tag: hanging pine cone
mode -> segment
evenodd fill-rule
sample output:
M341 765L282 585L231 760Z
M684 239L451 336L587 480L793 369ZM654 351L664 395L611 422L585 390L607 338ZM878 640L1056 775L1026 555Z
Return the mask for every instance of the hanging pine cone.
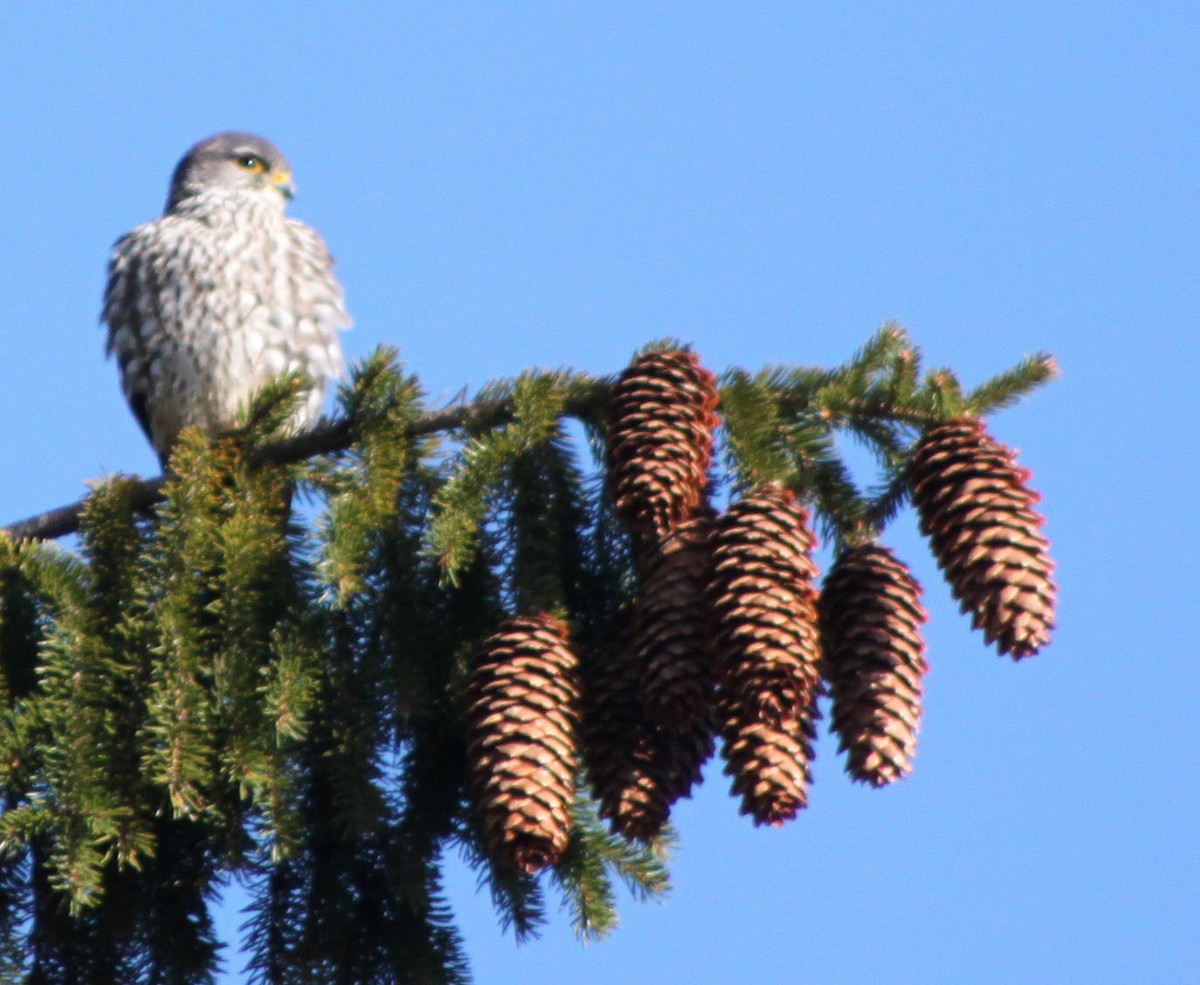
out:
M1011 653L1015 660L1032 655L1049 642L1054 620L1056 589L1051 577L1054 566L1048 554L1049 544L1040 529L1045 520L1033 507L1040 497L1026 485L1031 473L1015 464L1015 452L991 438L980 419L962 418L937 425L924 435L915 448L908 476L922 531L931 538L932 549L963 611L972 613L974 627L983 630L988 643L995 642L1000 653Z
M840 738L840 750L847 753L847 770L855 780L881 786L909 773L915 750L921 710L922 678L927 669L920 627L927 619L920 601L921 588L909 571L887 548L874 543L851 547L838 556L827 575L819 605L825 670L832 698L831 725Z
M719 711L727 770L734 778L733 793L743 796L742 810L761 824L780 824L806 805L817 695L820 687L820 653L815 590L816 566L811 556L815 543L806 512L789 491L769 485L731 505L720 521L714 540L709 600L720 686Z
M616 509L629 528L645 541L653 541L665 534L700 505L707 482L707 470L711 460L718 397L713 374L701 366L695 353L684 351L658 351L640 356L626 369L614 387L608 422L608 468Z
M715 678L707 627L706 590L709 573L714 516L706 509L679 523L675 530L650 546L640 559L641 591L634 618L634 646L642 671L642 694L647 717L654 723L686 732L696 723L708 719L714 700Z
M808 704L820 681L815 579L819 573L811 555L817 541L808 524L808 514L789 491L770 485L732 504L720 521L713 541L712 568L708 594L715 653L726 709L735 704L743 718L777 724L796 717Z
M467 743L471 790L483 822L484 835L494 858L529 874L557 861L567 842L577 762L576 731L578 711L577 660L568 642L565 624L548 614L507 619L485 643L467 686Z
M591 652L585 668L584 710L581 731L583 754L594 795L600 805L600 816L609 820L612 830L628 839L648 840L658 835L667 822L673 802L688 795L700 778L702 765L712 756L714 745L711 717L682 732L662 729L649 723L644 716L639 687L638 661L625 635Z

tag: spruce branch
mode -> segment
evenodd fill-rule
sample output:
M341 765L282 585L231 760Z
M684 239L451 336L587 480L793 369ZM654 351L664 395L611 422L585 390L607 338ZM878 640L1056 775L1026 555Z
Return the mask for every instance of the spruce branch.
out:
M595 802L581 794L576 800L575 818L567 851L551 872L552 880L562 894L564 907L570 915L573 931L582 941L598 941L608 937L618 924L616 897L612 880L615 876L634 897L641 901L664 898L670 891L670 879L666 866L668 834L661 835L649 842L631 841L610 832L598 815Z
M887 378L894 375L903 353L911 350L912 343L904 329L895 322L889 322L882 326L840 369L837 374L844 385L859 388L870 386L877 378Z
M865 430L867 421L890 421L919 429L968 411L979 416L1008 406L1057 375L1057 366L1047 353L1033 355L964 396L955 376L944 368L919 379L919 351L902 329L888 324L844 366L831 371L807 367L770 367L753 378L741 370L730 370L722 380L723 399L731 416L764 415L763 400L773 402L775 414L785 423L816 415L824 418L829 426L855 425ZM360 366L353 385L343 389L344 415L323 421L309 432L253 446L250 463L289 464L348 451L362 434L364 423L390 413L391 405L372 394L372 381L393 365L394 350L383 346ZM406 413L401 433L408 441L440 434L452 436L484 435L514 420L517 410L512 383L485 388L474 400L435 410ZM614 378L561 371L531 375L536 379L551 379L561 400L561 415L582 420L595 442ZM57 539L77 532L84 499L11 523L2 529L13 539ZM785 463L761 434L766 422L737 429L735 466L773 477L785 470ZM258 435L265 424L277 418L298 382L288 381L267 395L261 410L252 412L251 430ZM161 500L166 475L136 480L128 492L136 512L147 513ZM665 340L646 347L648 352L667 347Z
M429 411L416 378L403 373L387 346L362 361L340 393L341 413L305 435L275 438L305 381L285 378L260 395L242 426L225 435L182 434L167 475L148 480L119 475L95 484L88 499L9 526L0 536L0 971L23 937L50 966L113 971L136 966L146 979L205 981L217 950L205 901L221 871L253 876L249 949L256 981L466 981L469 973L441 880L446 846L456 842L491 893L501 923L524 939L544 923L546 882L556 887L580 937L600 938L615 926L619 882L637 899L656 898L668 888L661 830L668 803L691 786L713 742L707 715L690 732L645 731L639 667L617 661L612 692L632 701L606 710L614 729L573 731L575 693L550 694L564 682L562 652L591 649L585 692L600 693L597 656L618 614L646 606L647 595L696 594L703 551L689 560L687 577L647 577L657 547L628 527L607 450L630 403L647 463L690 461L703 508L735 513L751 488L777 484L805 500L801 529L816 521L835 550L872 542L914 496L913 451L947 417L977 418L1015 402L1057 373L1048 355L1034 355L967 392L950 370L923 371L920 350L901 327L885 324L840 367L729 368L720 381L672 339L645 347L647 363L675 365L679 379L648 376L631 403L611 377L542 369L487 385L471 399ZM940 519L932 534L969 561L978 555L1028 592L1013 619L1049 629L1054 597L1038 517L1010 505L1034 500L1020 473L982 445L969 456L958 443L948 449L1018 522L992 515L977 544L978 522L956 512ZM478 750L494 750L521 783L554 766L553 804L541 779L517 799L552 837L556 857L542 881L504 861L492 834L470 802ZM635 792L653 804L649 826L608 834L591 800L579 793L570 823L575 751L606 751L617 776L636 745ZM513 659L501 683L481 677L468 703L475 655L506 619L533 608L565 619L555 646L528 649L528 633L506 640ZM803 795L810 710L801 727L734 750L746 785L757 782L775 754L786 754L784 778ZM758 606L777 566L769 557L732 598ZM746 557L781 534L766 520L745 529ZM317 515L288 511L290 489L315 494ZM851 469L846 439L863 446L874 461ZM769 634L786 613L767 607L754 629ZM718 416L723 468L708 468ZM920 470L928 485L944 471L936 454ZM81 535L72 550L46 541L74 531ZM764 800L756 813L769 820L784 816ZM529 687L534 658L545 667L538 687ZM129 923L118 942L109 931L117 919ZM975 508L973 486L954 501Z
M510 421L514 413L514 401L509 397L495 397L425 412L415 416L403 429L402 435L409 440L441 434L481 433ZM355 440L357 428L354 419L343 416L325 420L305 434L273 441L256 449L250 463L291 464L321 455L332 455L345 452ZM79 514L87 503L85 498L12 523L0 529L14 540L54 540L79 532ZM572 380L564 406L565 415L582 419L593 418L595 405L606 394L605 381L578 376ZM169 476L136 479L129 494L137 512L146 514L163 499L163 488Z
M537 878L510 867L497 864L489 855L485 847L482 830L469 823L464 823L456 838L462 858L477 874L477 890L487 889L497 914L502 932L512 932L516 941L520 943L536 939L547 922L545 899Z
M893 521L908 500L909 486L906 469L903 462L899 462L884 475L885 481L870 501L863 529L873 535L881 531Z
M1000 409L1011 407L1040 386L1057 378L1059 374L1059 368L1052 356L1044 351L1024 357L1016 366L991 378L978 386L965 397L965 411L973 416L981 417Z
M720 389L728 467L736 476L740 487L747 488L757 483L786 482L792 473L793 461L782 444L785 427L773 389L763 377L753 378L743 370L737 369L725 373Z

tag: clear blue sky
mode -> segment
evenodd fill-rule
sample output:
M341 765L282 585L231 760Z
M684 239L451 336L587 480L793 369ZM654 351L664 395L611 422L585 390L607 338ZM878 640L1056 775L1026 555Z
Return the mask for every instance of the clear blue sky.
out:
M1046 653L1019 666L988 652L956 610L908 515L886 538L925 582L931 671L916 773L892 790L857 789L843 777L833 741L821 740L809 811L783 830L757 830L737 814L718 769L679 813L675 893L662 905L625 904L622 927L608 943L581 948L557 920L539 942L518 947L502 934L468 874L452 873L453 894L481 985L603 983L1177 983L1194 980L1200 960L1200 806L1197 763L1197 446L1200 8L1191 3L300 3L258 2L6 4L0 15L0 281L2 316L0 523L77 498L86 479L115 471L155 472L155 460L122 402L96 320L107 252L117 234L159 213L171 167L192 141L224 128L259 130L290 154L300 190L291 212L317 226L335 252L357 326L345 341L351 358L393 341L433 394L450 394L534 364L615 372L644 341L669 334L692 342L710 366L840 362L886 319L904 322L934 364L951 364L971 384L1040 348L1057 355L1064 378L992 423L995 436L1017 447L1042 493L1061 584L1060 628Z

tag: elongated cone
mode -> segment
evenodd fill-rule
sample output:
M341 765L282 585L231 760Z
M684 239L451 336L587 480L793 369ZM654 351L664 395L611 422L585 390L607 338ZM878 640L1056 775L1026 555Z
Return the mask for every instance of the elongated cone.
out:
M607 441L608 468L616 509L626 524L642 541L653 541L665 535L700 506L707 483L707 470L711 461L718 395L713 374L701 366L696 354L685 351L669 350L648 353L637 358L623 373L614 388L609 414Z
M1049 642L1054 621L1056 594L1048 543L1040 528L1045 520L1034 508L1040 497L1026 485L1031 473L1016 464L1014 451L992 439L979 418L960 418L931 428L917 444L909 468L909 484L922 531L930 538L932 549L963 612L971 612L974 627L983 631L988 642L1017 659L1033 655Z
M585 665L582 740L583 755L594 796L600 804L600 816L608 819L612 830L628 839L649 840L661 833L675 801L690 794L692 787L701 780L701 768L714 752L712 716L685 731L663 729L646 721L640 696L638 662L627 634L623 634L592 651Z
M713 542L709 598L714 649L726 708L735 703L744 717L775 724L797 717L820 684L820 653L816 603L817 566L811 555L817 541L809 526L808 514L789 491L770 485L732 504L721 518Z
M732 504L720 521L714 541L709 600L720 687L718 707L727 772L734 776L733 792L742 796L742 809L759 823L780 824L806 805L817 698L820 687L820 653L815 584L817 569L811 555L816 543L805 510L780 486L767 486Z
M838 556L827 575L819 605L825 670L832 699L831 726L840 738L840 749L847 754L847 771L855 780L882 787L911 771L921 713L922 679L927 669L920 627L927 619L920 601L921 588L909 571L886 547L873 543L848 548Z
M642 673L642 693L647 717L653 722L685 733L711 717L716 682L707 624L706 588L708 583L714 516L706 507L644 551L639 564L642 572L641 593L634 616L633 643Z
M467 743L471 790L493 858L529 874L555 862L567 845L577 761L576 733L579 697L577 659L569 644L565 624L548 614L508 618L485 643L467 686Z

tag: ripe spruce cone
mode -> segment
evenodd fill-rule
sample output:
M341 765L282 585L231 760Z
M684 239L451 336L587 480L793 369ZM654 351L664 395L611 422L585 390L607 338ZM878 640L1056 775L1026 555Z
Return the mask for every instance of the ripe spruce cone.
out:
M583 715L581 730L583 754L593 793L600 805L600 816L609 820L612 830L628 839L648 840L658 835L667 822L673 802L690 794L692 786L700 781L702 765L710 758L714 750L712 717L683 732L663 729L648 722L644 716L639 688L638 662L627 636L621 636L594 650L585 665Z
M927 619L920 601L921 588L904 564L882 545L867 544L846 549L835 561L826 578L819 605L825 670L832 698L831 727L840 737L840 749L848 754L846 767L853 779L880 787L911 772L921 712L922 678L927 669L920 627Z
M577 763L576 732L578 713L577 659L568 642L565 624L548 614L508 618L486 642L467 685L467 744L471 791L483 823L484 834L494 858L529 874L556 862L567 843Z
M719 710L727 772L734 776L733 793L743 796L742 812L751 814L757 824L778 824L794 816L806 803L820 676L820 653L815 590L816 566L811 556L816 540L808 525L808 515L788 491L770 485L731 505L719 524L714 540L709 600L720 686Z
M641 670L641 690L647 717L652 722L684 732L710 717L716 684L707 625L706 590L709 574L714 517L706 507L648 548L640 559L641 593L634 615L633 642Z
M796 716L807 706L820 681L820 655L815 582L818 572L811 555L817 541L808 524L808 512L782 487L768 486L732 504L721 520L713 540L712 567L708 594L715 649L725 707L735 704L743 717L777 725Z
M711 460L718 399L714 375L700 365L697 355L684 351L658 351L640 356L626 369L614 387L608 422L607 456L616 509L628 527L644 541L653 541L665 534L700 505L707 482L707 470Z
M980 419L966 417L941 424L927 432L916 446L907 477L923 531L931 540L933 551L963 611L972 613L974 627L983 630L988 643L996 642L999 653L1011 653L1015 660L1032 655L1049 642L1054 619L1056 588L1051 578L1054 566L1048 554L1049 544L1040 529L1045 519L1033 508L1040 497L1026 485L1031 473L1015 464L1015 452L991 438Z

